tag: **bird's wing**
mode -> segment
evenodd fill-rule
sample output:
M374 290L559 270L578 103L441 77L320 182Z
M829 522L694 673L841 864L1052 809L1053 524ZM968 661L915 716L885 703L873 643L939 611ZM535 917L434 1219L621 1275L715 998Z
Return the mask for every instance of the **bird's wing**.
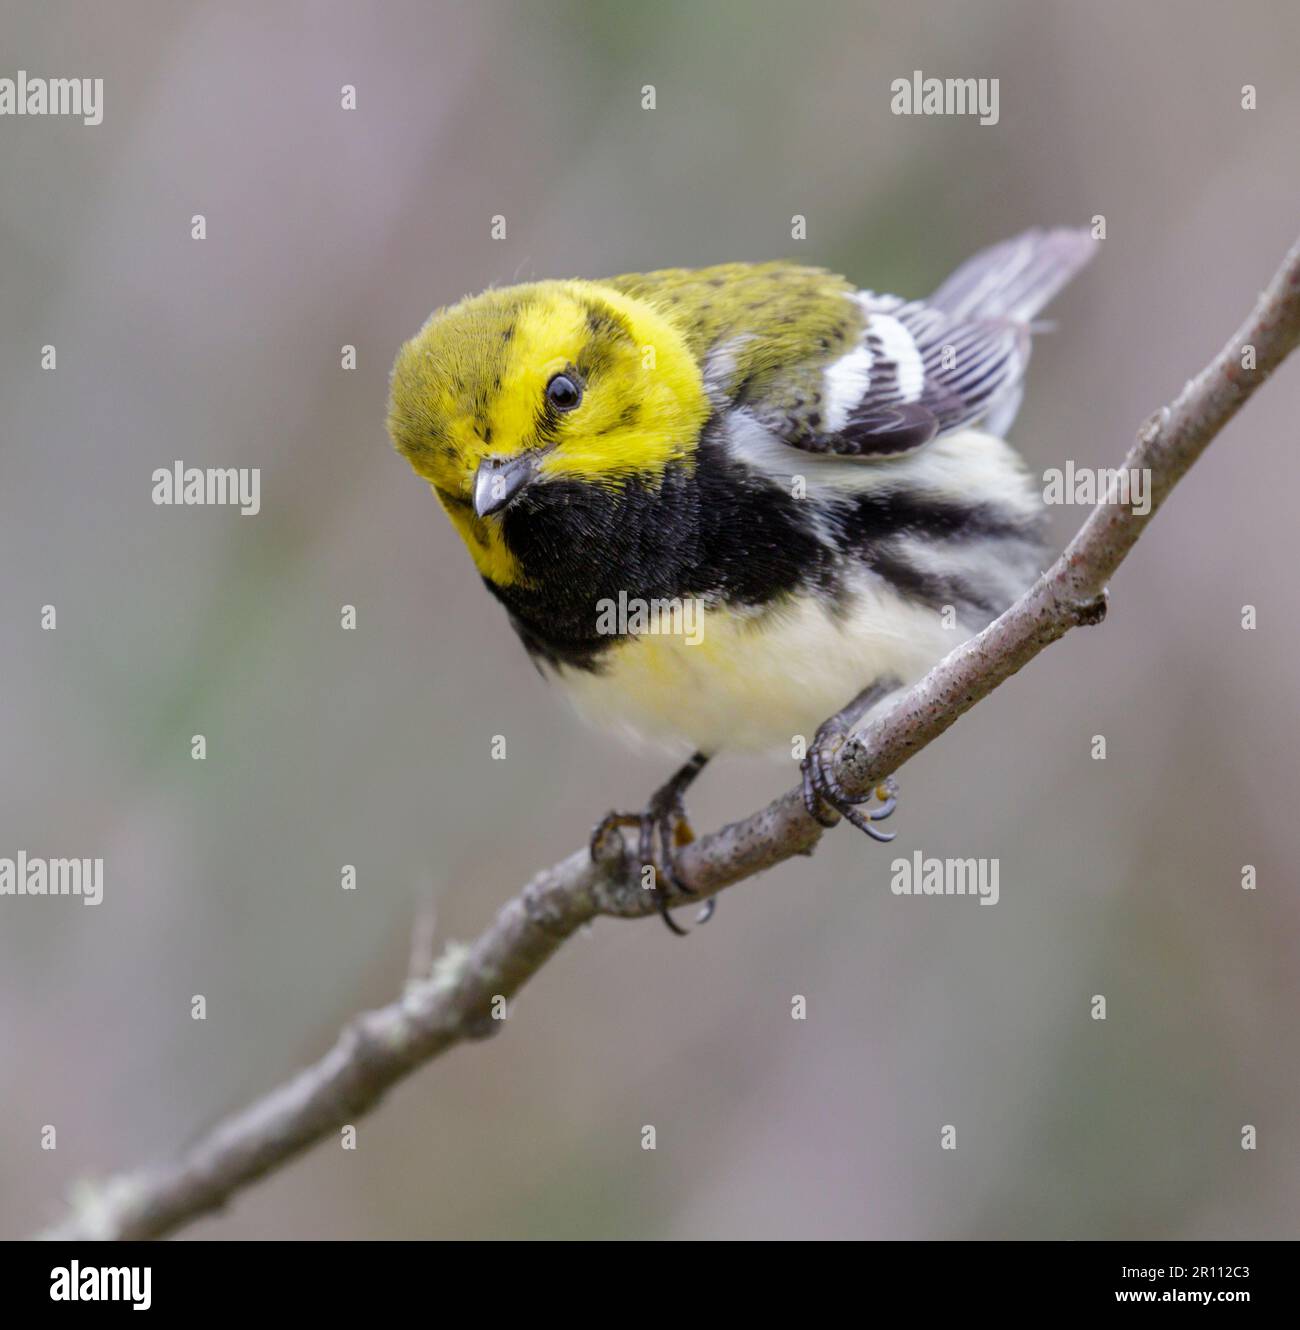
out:
M864 330L856 347L824 368L824 409L815 421L801 420L793 431L778 417L755 414L787 443L806 451L848 458L884 458L914 451L939 435L967 426L990 414L1016 391L1030 355L1029 326L1004 319L955 320L929 304L864 293L858 298L867 316Z
M917 450L937 436L982 421L989 431L1000 435L1009 427L1019 403L1021 381L1030 355L1031 319L1093 257L1096 245L1085 231L1033 230L976 255L953 274L928 301L904 302L902 298L865 292L839 296L859 309L862 324L851 345L829 359L820 343L802 363L767 381L767 393L751 391L738 401L779 441L809 453L868 460L894 457Z

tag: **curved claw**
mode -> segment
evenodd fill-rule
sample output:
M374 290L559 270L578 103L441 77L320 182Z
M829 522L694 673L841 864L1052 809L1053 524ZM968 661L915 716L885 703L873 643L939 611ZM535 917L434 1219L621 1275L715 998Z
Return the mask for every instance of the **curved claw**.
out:
M666 899L661 893L657 893L659 897L658 902L658 907L662 920L671 932L677 936L684 937L689 935L689 930L681 927L671 917Z
M873 839L879 842L887 843L895 839L897 833L881 831L873 825L873 821L878 820L874 815L875 809L865 815L857 809L850 805L846 805L841 810L846 820Z
M861 797L851 797L843 788L834 774L833 755L828 759L824 751L827 738L843 739L843 732L832 724L819 731L801 764L803 801L809 814L823 826L833 827L841 817L876 841L886 843L895 839L897 833L881 831L872 824L890 817L897 806L897 789L892 777L881 783L871 793ZM873 797L879 801L878 805L862 811L860 805L868 803Z
M809 815L824 827L831 828L838 824L839 818L835 813L828 813L825 805L818 794L812 773L814 763L805 757L802 767L802 792L805 808Z
M672 893L691 897L697 893L679 878L675 870L675 852L678 845L687 843L694 838L679 793L664 797L661 791L641 813L611 812L604 817L594 830L590 839L590 852L595 860L606 835L617 829L636 827L637 831L637 858L641 867L650 866L654 872L656 903L665 925L677 936L686 936L690 933L671 918L668 902ZM696 922L705 923L712 915L717 904L711 898L701 910ZM658 884L661 872L668 891L661 889ZM656 839L658 843L658 854L656 858Z
M675 858L679 828L686 825L684 813L679 810L672 810L656 823L659 834L661 860L663 867L663 875L669 886L680 893L691 896L697 893L680 879L675 870Z
M694 834L686 817L682 802L678 799L655 821L659 834L662 871L665 882L673 891L686 896L695 896L697 892L677 875L675 860L677 847L694 839ZM661 916L672 931L679 936L687 935L689 931L678 926L670 917L665 897L661 893L660 904ZM696 917L696 924L706 924L716 911L716 898L710 898L701 908Z

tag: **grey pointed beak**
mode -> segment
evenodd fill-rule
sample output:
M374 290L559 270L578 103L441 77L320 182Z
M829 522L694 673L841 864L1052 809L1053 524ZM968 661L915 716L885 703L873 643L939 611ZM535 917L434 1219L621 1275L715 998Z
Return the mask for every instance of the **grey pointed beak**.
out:
M525 454L514 457L487 457L479 465L474 482L473 507L480 519L504 509L532 478L535 472L535 460L530 454Z

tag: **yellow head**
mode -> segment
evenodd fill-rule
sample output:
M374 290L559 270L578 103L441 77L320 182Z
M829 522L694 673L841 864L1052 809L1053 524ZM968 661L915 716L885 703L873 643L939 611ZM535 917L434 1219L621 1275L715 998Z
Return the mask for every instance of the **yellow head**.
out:
M700 369L680 330L655 306L598 283L574 280L544 282L490 291L434 313L416 337L402 347L393 370L388 425L394 444L430 484L468 546L482 575L502 587L521 581L521 569L502 538L498 515L521 494L560 478L616 487L634 475L653 484L672 461L689 461L710 410Z

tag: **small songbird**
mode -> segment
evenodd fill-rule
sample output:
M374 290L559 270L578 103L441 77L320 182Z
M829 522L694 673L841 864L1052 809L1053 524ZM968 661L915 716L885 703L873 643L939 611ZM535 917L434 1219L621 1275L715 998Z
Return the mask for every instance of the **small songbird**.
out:
M880 840L890 838L875 825L893 809L893 788L851 801L832 776L832 757L852 727L893 688L913 681L1001 612L1032 583L1043 562L1044 512L1039 492L1004 437L1019 405L1035 316L1092 257L1096 244L1083 230L1032 230L970 258L924 302L870 292L824 270L783 261L631 274L604 280L548 280L492 290L437 311L396 357L387 425L395 445L432 488L539 669L562 684L587 716L642 740L680 745L694 754L639 814L610 813L593 834L593 850L612 827L636 826L640 858L682 892L673 854L691 838L682 794L710 757L723 750L803 751L803 791L809 813L830 826L842 816Z

